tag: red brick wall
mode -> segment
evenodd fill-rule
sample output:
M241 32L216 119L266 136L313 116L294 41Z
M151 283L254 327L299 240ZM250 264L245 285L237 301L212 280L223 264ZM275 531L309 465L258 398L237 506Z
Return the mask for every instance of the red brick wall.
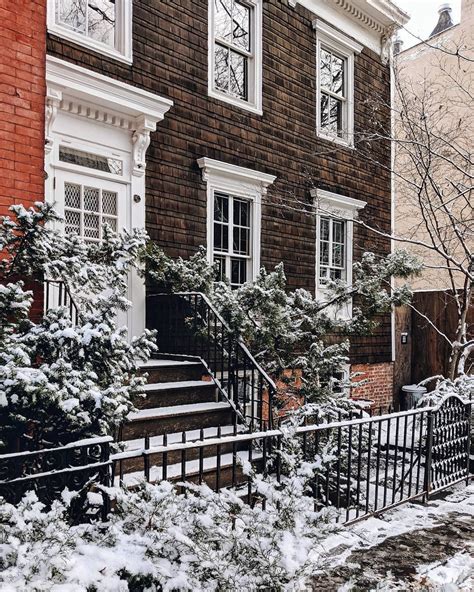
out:
M46 0L24 0L20 2L9 0L0 0L0 210L0 215L5 214L9 206L15 203L27 204L44 198L44 131L45 85L46 25Z
M352 398L359 400L361 399L373 401L373 406L376 407L389 405L393 399L393 362L388 363L372 364L356 364L351 366L351 373L362 373L355 379L356 381L367 380L364 384L356 388L352 388Z

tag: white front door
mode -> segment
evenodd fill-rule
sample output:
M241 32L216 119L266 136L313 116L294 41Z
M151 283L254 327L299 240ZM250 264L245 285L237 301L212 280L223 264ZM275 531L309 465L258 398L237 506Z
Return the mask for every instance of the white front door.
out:
M106 222L114 231L119 232L125 229L130 230L132 225L130 188L128 184L107 179L85 173L67 170L55 170L55 208L64 220L64 231L76 233L86 241L92 243L101 241L103 233L103 226ZM135 302L134 292L141 289L143 283L134 271L129 274L128 299L132 302L132 306L127 312L120 312L117 319L119 326L126 325L130 336L138 334L143 329L144 321L144 312L141 308L141 302Z

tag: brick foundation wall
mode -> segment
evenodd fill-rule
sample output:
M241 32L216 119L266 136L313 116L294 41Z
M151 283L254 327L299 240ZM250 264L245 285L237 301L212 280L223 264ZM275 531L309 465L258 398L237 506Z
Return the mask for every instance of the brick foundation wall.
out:
M352 389L352 398L358 400L368 400L373 401L373 406L376 407L389 405L393 400L393 362L374 364L356 364L351 366L351 373L362 373L355 380L357 381L366 380L365 384Z
M0 16L2 24L0 28L0 215L6 214L10 205L22 203L28 205L35 201L42 200L44 193L44 134L45 88L46 24L46 0L30 0L26 2L11 2L11 0L0 0Z

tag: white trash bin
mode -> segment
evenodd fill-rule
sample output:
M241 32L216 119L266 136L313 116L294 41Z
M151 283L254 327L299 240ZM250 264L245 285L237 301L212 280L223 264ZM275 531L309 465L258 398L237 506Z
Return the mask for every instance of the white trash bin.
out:
M406 385L402 387L402 394L400 404L400 410L405 411L414 408L422 397L427 391L426 387L415 384L410 385Z

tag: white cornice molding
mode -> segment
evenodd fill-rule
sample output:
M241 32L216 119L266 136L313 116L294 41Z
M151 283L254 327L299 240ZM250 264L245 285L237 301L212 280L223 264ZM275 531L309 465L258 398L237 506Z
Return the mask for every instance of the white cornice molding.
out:
M204 182L218 183L222 181L229 181L237 184L241 183L259 190L264 194L268 186L272 184L277 177L276 176L220 161L206 157L203 157L196 160L202 171L202 177Z
M90 70L51 56L46 57L46 81L48 86L54 86L62 89L64 95L84 98L89 102L99 105L110 107L129 116L137 117L143 115L158 122L162 120L167 111L172 107L173 102L168 99L103 75L97 73Z
M409 16L389 0L288 0L288 4L293 7L300 4L312 12L317 17L321 18L370 49L385 57L387 40L391 38L393 31L399 28L408 22Z
M47 86L46 109L46 152L49 153L53 147L52 129L58 110L91 119L97 122L121 128L132 132L133 152L133 166L132 171L134 176L144 176L146 166L145 157L150 141L150 135L174 103L170 100L160 96L51 56L46 57L46 80Z

